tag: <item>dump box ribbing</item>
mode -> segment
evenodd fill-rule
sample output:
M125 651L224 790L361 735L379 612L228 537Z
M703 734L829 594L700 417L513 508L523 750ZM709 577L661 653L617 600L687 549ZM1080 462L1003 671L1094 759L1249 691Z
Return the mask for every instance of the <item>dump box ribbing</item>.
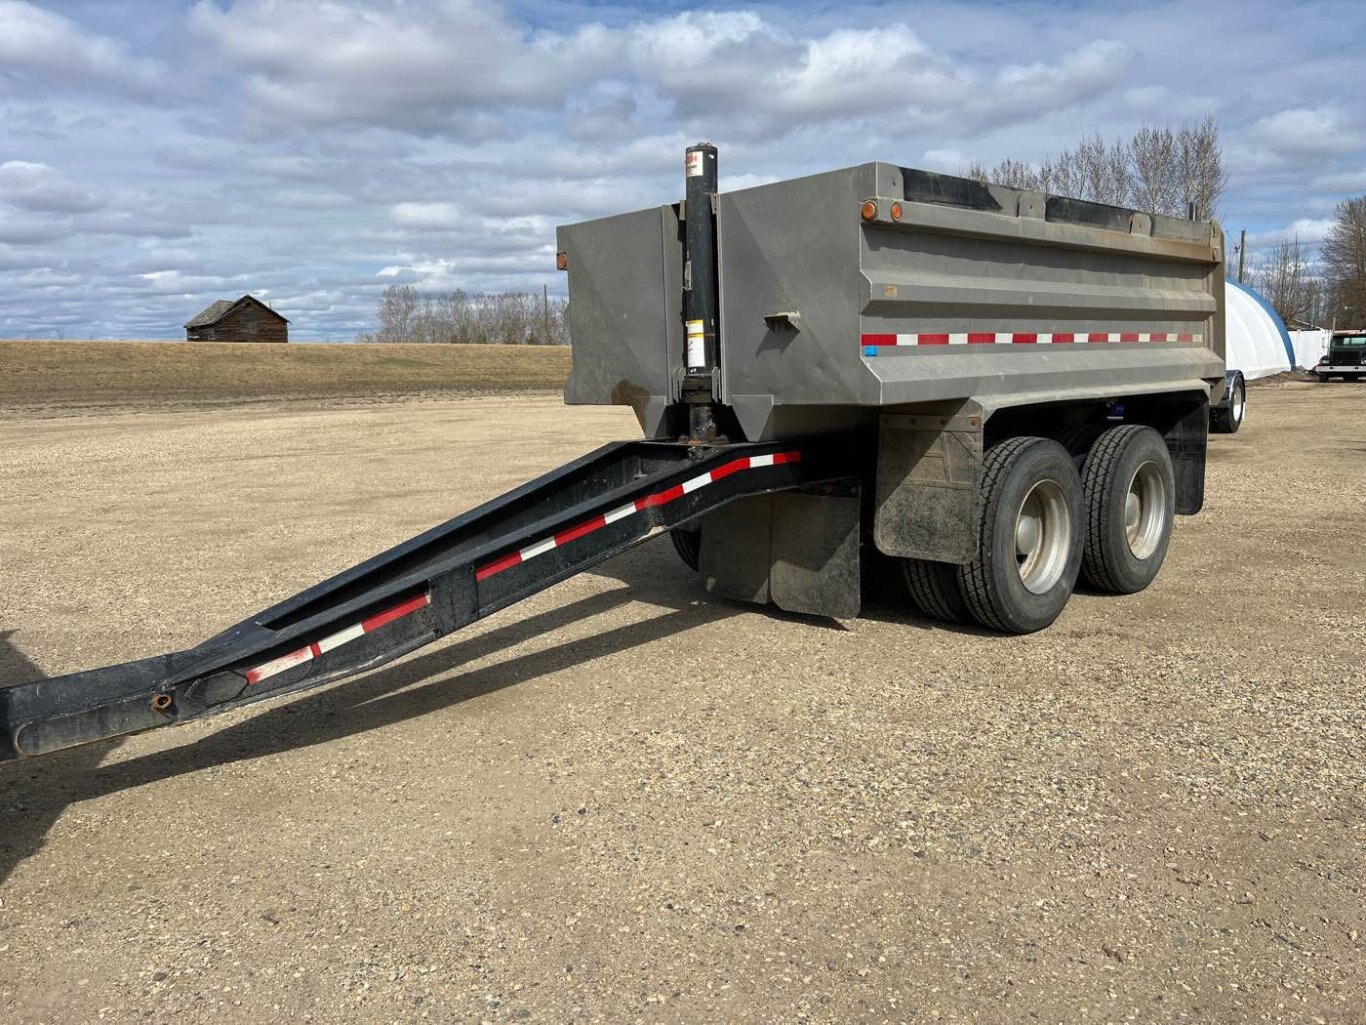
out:
M877 163L716 195L721 306L717 395L734 410L747 439L799 434L838 415L830 407L882 407L970 399L986 410L1042 402L1187 390L1208 392L1223 378L1223 234L1213 221L1186 221ZM681 221L687 211L675 205L560 228L559 247L568 257L574 367L565 392L570 403L623 403L635 406L649 434L666 432L663 410L678 399L684 340L677 288L683 262Z

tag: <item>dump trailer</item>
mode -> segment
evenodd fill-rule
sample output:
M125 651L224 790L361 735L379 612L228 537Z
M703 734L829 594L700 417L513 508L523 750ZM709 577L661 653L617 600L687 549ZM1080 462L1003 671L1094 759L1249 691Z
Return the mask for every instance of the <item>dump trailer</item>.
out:
M1018 634L1045 628L1060 614L1080 576L1101 592L1132 593L1150 584L1165 558L1174 518L1201 510L1210 402L1224 389L1222 233L1214 222L1170 218L875 162L734 192L717 190L718 151L704 142L686 151L682 201L559 228L556 265L567 273L573 365L566 402L632 406L644 437L606 446L259 613L189 650L0 689L0 757L26 757L187 720L327 683L384 664L664 532L711 594L816 616L856 618L866 564L899 565L909 600L926 616Z

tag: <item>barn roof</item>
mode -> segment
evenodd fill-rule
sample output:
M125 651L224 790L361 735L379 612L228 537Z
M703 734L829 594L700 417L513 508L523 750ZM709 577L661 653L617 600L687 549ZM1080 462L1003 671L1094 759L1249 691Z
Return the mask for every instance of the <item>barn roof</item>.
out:
M232 300L217 300L208 307L185 324L185 328L203 327L217 322L236 304Z
M188 329L211 326L225 317L228 313L246 303L252 303L262 307L286 323L290 322L274 310L251 295L247 294L236 300L217 300L186 323L184 327Z

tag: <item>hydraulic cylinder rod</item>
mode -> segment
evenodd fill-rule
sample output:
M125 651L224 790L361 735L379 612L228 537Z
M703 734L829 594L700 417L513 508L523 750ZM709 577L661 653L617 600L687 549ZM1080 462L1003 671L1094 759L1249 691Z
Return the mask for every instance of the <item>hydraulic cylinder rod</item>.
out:
M709 143L701 142L687 149L685 157L685 257L683 308L686 332L684 398L689 410L689 434L692 441L709 441L716 437L714 383L719 354L719 307L716 232L712 206L718 183L717 148Z

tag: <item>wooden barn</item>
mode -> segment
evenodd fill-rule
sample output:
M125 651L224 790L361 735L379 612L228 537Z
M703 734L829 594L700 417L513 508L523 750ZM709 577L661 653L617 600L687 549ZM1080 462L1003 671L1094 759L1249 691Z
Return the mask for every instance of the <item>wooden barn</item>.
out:
M288 341L288 320L249 294L235 300L217 300L184 325L187 341L284 343Z

